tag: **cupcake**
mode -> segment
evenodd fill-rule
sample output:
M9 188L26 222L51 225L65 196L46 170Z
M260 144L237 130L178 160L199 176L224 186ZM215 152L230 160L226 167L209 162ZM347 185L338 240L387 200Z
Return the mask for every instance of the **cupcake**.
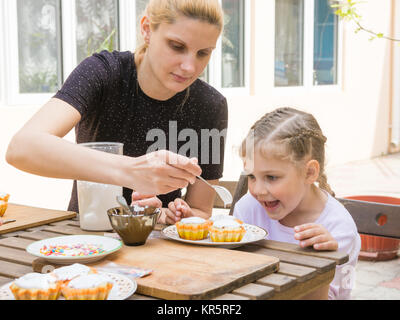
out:
M246 232L245 228L238 222L234 220L230 219L219 219L213 223L213 225L209 227L211 241L216 242L240 242Z
M10 285L10 289L16 300L57 300L60 294L60 286L52 275L48 274L34 273L29 273L17 279Z
M220 215L215 215L210 218L209 220L213 223L216 221L223 219L226 220L226 219L238 222L238 223L243 224L243 221L240 220L233 216L229 215L219 214Z
M65 286L66 285L73 279L79 276L80 276L97 273L97 271L93 268L83 265L84 264L75 263L75 264L68 266L55 269L52 273L61 286Z
M7 209L8 205L8 200L10 196L9 194L3 193L0 192L0 217L2 217L5 213Z
M199 217L191 217L189 218L185 218L181 220L175 224L180 238L188 240L201 240L207 238L209 230L210 221Z
M66 285L61 288L62 295L64 296L66 300L106 300L113 286L113 283L111 279L105 275L101 274L89 274L85 275L79 276L73 279Z
M1 200L0 201L0 217L2 217L5 213L7 209L8 205L8 202Z

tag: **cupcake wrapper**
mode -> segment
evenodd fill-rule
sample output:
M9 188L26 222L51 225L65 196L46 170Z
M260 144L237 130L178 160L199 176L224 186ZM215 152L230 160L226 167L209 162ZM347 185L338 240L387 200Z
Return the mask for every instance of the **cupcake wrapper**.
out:
M44 289L27 289L21 288L17 286L13 283L12 285L11 283L10 289L14 296L16 300L57 300L60 294L60 287L57 283L54 288Z
M211 227L210 230L210 237L212 242L240 242L243 238L243 237L246 232L246 230L242 227L239 229L228 230L226 229L220 229Z
M207 238L209 231L208 229L210 224L209 222L204 223L200 224L185 224L178 222L176 225L177 231L179 235L180 238L188 240L201 240Z
M113 286L113 284L111 283L107 283L103 285L98 287L92 288L79 289L71 288L66 286L62 288L62 294L65 298L67 300L106 300Z
M2 217L5 213L7 209L8 205L8 203L6 202L0 205L0 217Z

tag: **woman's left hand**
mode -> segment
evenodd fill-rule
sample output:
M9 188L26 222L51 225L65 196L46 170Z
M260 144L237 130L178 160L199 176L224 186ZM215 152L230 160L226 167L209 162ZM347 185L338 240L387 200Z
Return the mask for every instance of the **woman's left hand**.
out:
M131 206L136 205L144 207L144 206L148 206L160 208L162 207L162 203L160 199L159 199L155 196L144 196L137 192L133 192L132 195L132 201Z
M168 208L165 209L165 222L168 224L174 224L184 218L187 217L193 216L193 214L192 210L188 204L182 199L181 198L177 198L172 202L169 203Z
M294 229L295 233L294 238L300 241L300 247L307 247L312 246L316 250L330 250L334 251L338 249L338 243L332 236L327 229L326 229L321 225L313 223L308 223L302 225L296 226Z

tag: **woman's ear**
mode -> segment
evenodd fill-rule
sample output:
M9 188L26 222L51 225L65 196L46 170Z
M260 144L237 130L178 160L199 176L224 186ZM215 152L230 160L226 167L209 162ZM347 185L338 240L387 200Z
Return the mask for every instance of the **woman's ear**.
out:
M150 22L147 16L143 16L140 22L141 32L143 38L146 44L149 44L151 32Z
M318 161L313 159L313 160L308 161L308 162L306 165L306 181L310 184L312 184L317 181L319 176L320 170L320 166Z

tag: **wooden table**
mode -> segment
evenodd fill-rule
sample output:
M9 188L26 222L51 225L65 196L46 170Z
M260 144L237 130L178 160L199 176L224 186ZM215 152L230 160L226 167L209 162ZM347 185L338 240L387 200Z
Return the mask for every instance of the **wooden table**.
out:
M303 249L296 245L268 240L263 240L254 244L246 245L234 250L239 250L276 257L280 259L279 270L221 296L214 298L218 300L250 300L273 299L298 299L330 283L335 275L335 267L348 261L348 255L340 252L320 252L310 249ZM87 232L80 229L78 219L74 218L16 232L0 235L0 286L16 278L33 271L32 263L37 258L27 253L25 249L29 244L35 241L63 235L92 234L102 235L105 233ZM128 299L132 300L145 299L154 299L153 297L134 294Z

